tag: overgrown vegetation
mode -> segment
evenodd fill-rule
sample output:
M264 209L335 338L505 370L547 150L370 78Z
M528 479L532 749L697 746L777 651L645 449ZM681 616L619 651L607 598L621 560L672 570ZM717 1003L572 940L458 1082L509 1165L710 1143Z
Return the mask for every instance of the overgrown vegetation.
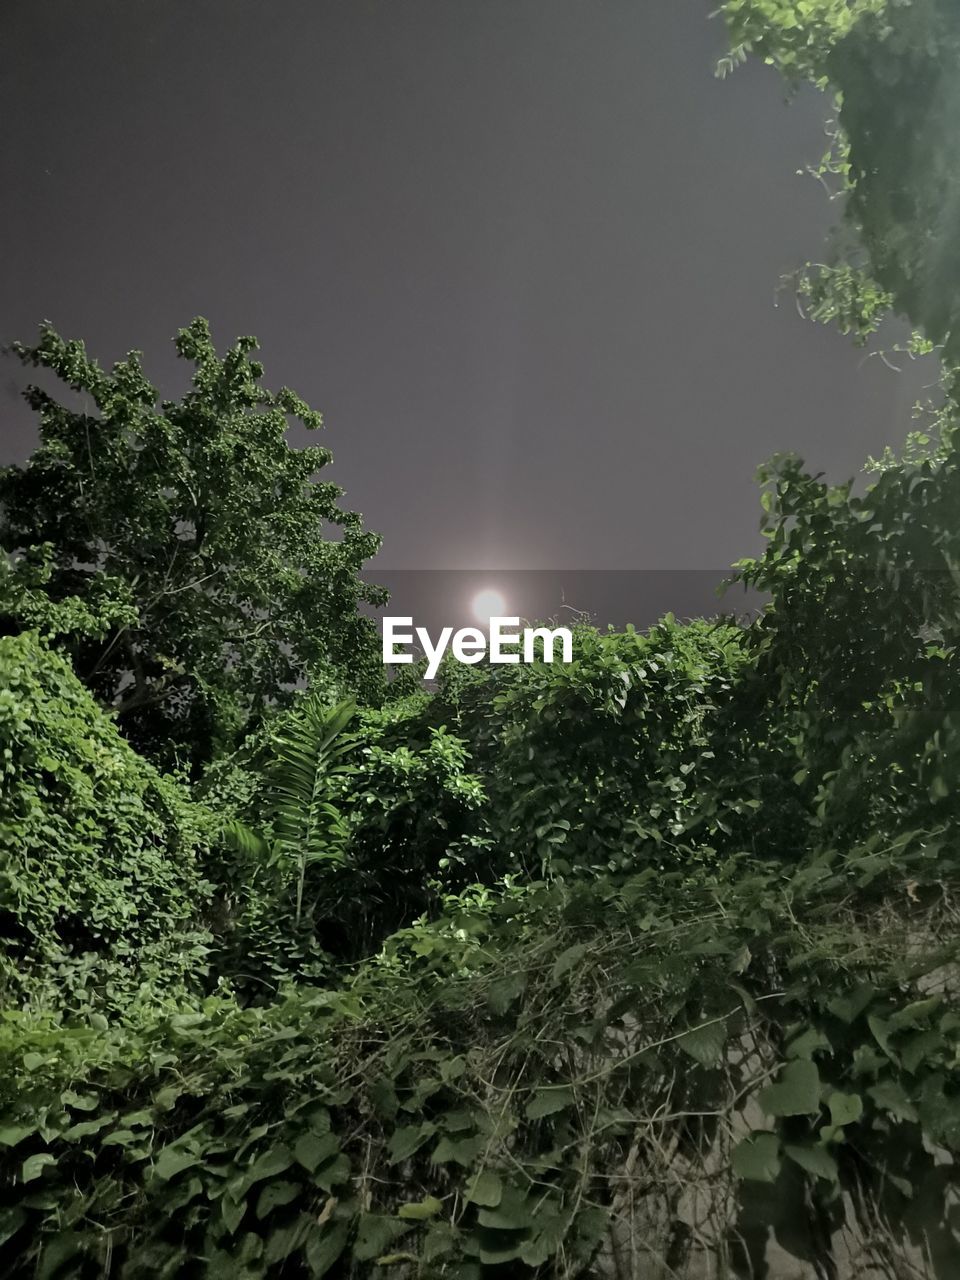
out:
M372 625L358 614L358 602L380 598L357 574L380 544L354 514L338 509L338 486L316 477L331 459L325 447L291 449L284 437L292 421L318 431L322 419L290 390L271 393L261 386L262 365L251 357L257 340L241 337L223 359L217 357L206 323L197 319L175 339L178 354L195 365L191 389L179 402L164 401L145 377L136 351L107 373L88 357L81 342L65 341L45 325L36 346L14 346L22 362L57 375L67 394L64 401L39 386L30 386L26 399L40 416L41 444L25 468L6 468L0 480L0 543L18 554L6 589L17 593L17 611L68 648L78 673L103 704L113 709L127 737L147 754L169 765L203 766L272 707L283 703L304 677L372 693L379 677Z
M288 415L320 424L292 392L264 393L249 338L219 359L200 320L177 340L197 368L193 392L161 406L133 356L108 374L49 329L23 354L93 401L81 409L32 389L44 436L30 464L0 476L3 635L0 639L0 991L0 1248L5 1276L417 1277L954 1276L959 1259L960 999L957 982L960 473L950 361L938 441L883 460L865 491L829 486L787 456L762 471L766 552L736 572L770 600L755 622L663 620L644 634L577 627L573 664L443 669L436 690L379 680L358 573L377 543L314 474L330 455L286 444ZM917 59L949 56L954 20L947 5L727 0L732 33L788 72L839 88L853 157L881 77L888 87L872 142L898 113L917 122L913 88L900 90ZM883 160L845 170L863 261L833 266L848 293L841 328L883 294L949 354L949 280L938 303L903 282L923 270L888 223L927 217L882 194ZM953 142L902 135L911 182L932 193ZM923 82L924 120L941 118L947 75Z

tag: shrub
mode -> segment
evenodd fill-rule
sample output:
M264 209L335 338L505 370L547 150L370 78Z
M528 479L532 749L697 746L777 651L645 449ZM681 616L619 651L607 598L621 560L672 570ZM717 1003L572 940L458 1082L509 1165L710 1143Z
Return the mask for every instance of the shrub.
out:
M0 639L0 902L5 942L0 958L0 983L4 1006L51 1004L68 1011L125 1007L143 986L158 995L195 983L204 963L207 935L197 918L210 894L200 864L210 832L210 819L176 780L163 776L134 752L74 675L68 663L31 633Z

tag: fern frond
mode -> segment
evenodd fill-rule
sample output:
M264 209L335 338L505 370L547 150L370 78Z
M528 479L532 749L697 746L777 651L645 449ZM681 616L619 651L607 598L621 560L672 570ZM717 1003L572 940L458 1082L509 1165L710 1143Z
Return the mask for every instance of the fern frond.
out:
M289 719L275 739L276 758L271 773L271 795L277 846L298 865L296 921L300 920L306 866L322 862L335 863L342 861L342 848L346 835L346 825L331 799L333 779L344 770L342 760L353 744L343 734L356 711L355 704L349 700L328 708L316 694L305 699L299 713Z
M235 819L226 819L221 826L221 834L228 846L237 852L249 857L259 859L266 859L270 853L270 848L267 842L249 827Z

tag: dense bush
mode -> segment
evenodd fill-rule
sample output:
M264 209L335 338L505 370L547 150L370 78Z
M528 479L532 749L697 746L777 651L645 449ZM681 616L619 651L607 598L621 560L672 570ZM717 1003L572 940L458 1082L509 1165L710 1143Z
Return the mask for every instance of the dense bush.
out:
M440 693L441 714L447 699L459 733L466 738L490 799L491 824L503 862L500 870L537 876L629 872L657 857L668 863L687 862L692 855L711 857L711 837L722 834L723 816L713 809L711 786L717 735L724 732L722 712L748 657L741 629L724 622L679 623L669 615L648 632L602 633L587 625L576 629L572 664L504 667L496 679L451 682Z
M208 936L199 919L210 890L201 870L212 821L175 780L164 777L135 753L76 678L66 660L31 634L0 638L0 917L4 942L0 957L0 984L4 1006L51 1005L70 1015L128 1007L141 990L150 1001L195 985L202 972Z
M264 974L273 967L267 956L313 954L313 975L323 950L351 960L376 948L387 934L440 905L443 894L509 877L627 874L655 858L673 866L713 858L730 831L727 819L760 801L714 800L718 736L726 732L724 713L738 674L749 660L743 631L729 624L680 624L668 617L649 633L602 634L587 625L577 629L573 664L474 670L447 666L435 697L422 692L361 711L352 727L344 766L329 793L345 824L341 858L315 861L306 872L307 920L295 919L294 879L265 873L261 854L242 851L227 875L242 906L234 912L234 947L262 958ZM270 824L265 792L277 741L304 713L295 707L250 747L214 770L202 794L259 830Z

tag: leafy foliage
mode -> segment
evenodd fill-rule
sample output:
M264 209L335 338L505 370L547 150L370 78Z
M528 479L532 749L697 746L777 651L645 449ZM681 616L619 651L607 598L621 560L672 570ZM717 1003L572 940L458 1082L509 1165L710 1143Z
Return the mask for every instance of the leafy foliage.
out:
M918 825L935 831L957 819L952 774L960 743L956 738L960 690L957 679L958 601L954 570L960 490L957 452L951 449L940 461L907 462L885 470L863 496L850 495L850 486L831 487L805 473L796 458L782 458L768 470L769 544L764 557L741 568L749 583L775 593L777 604L760 623L756 673L742 713L754 721L753 739L774 754L755 758L755 768L769 775L792 778L794 820L816 831L818 841L852 841L878 829L894 833ZM756 692L762 690L768 706L758 707Z
M732 798L719 808L702 782L715 776L715 734L725 732L718 714L747 658L740 630L731 624L680 624L668 617L649 633L601 634L587 625L577 631L573 664L491 668L480 676L448 665L436 696L416 695L360 712L347 763L326 796L343 818L345 832L321 841L325 850L337 845L337 857L314 855L305 879L317 945L345 959L371 951L392 931L437 908L444 894L508 876L600 875L634 870L655 856L671 865L717 856L711 838L726 839L730 818L743 807ZM263 752L264 786L247 793L239 816L275 814L274 778L284 731ZM300 815L310 811L312 765L289 804ZM242 844L247 854L262 861L266 851L249 838ZM305 725L294 712L289 723Z
M617 884L596 880L462 896L438 920L405 930L337 990L306 991L266 1009L240 1011L224 1000L110 1035L61 1037L40 1023L8 1023L0 1036L5 1109L0 1128L13 1195L6 1221L19 1267L96 1274L108 1255L120 1275L211 1275L228 1266L250 1275L368 1273L378 1259L393 1258L399 1275L479 1277L509 1263L511 1275L586 1274L612 1254L636 1274L650 1252L678 1267L704 1238L730 1266L762 1259L768 1225L754 1217L771 1185L791 1204L791 1221L777 1231L789 1247L810 1249L854 1212L841 1188L886 1207L888 1235L869 1246L879 1254L925 1236L909 1196L922 1183L927 1235L942 1252L949 1241L950 1180L941 1159L958 1141L956 989L944 952L955 950L953 910L937 898L941 883L956 880L956 855L919 840L821 857L786 877L733 862L716 873L640 873ZM915 894L894 914L885 905L909 868ZM630 1224L648 1214L642 1246Z
M192 389L178 401L161 401L134 352L106 373L75 343L44 327L36 347L15 346L22 361L55 374L72 394L65 404L37 385L25 393L41 420L41 445L26 466L0 471L0 548L24 559L2 578L8 629L45 623L36 613L44 595L60 612L44 629L66 644L77 672L104 705L115 709L128 738L158 760L201 765L255 726L259 717L309 674L319 683L373 693L379 676L372 624L358 613L358 603L380 597L357 576L380 542L361 526L360 517L337 507L338 486L316 478L332 457L324 447L292 449L284 438L292 420L315 432L322 419L289 389L264 390L253 338L242 338L220 359L203 320L195 320L176 340L177 353L194 364ZM62 615L68 602L87 613L70 632Z
M741 629L727 622L679 624L670 614L647 633L599 633L588 625L576 629L573 663L555 666L542 663L499 669L507 673L485 686L467 685L451 706L490 797L491 827L503 859L502 870L531 876L626 872L648 863L652 853L669 864L712 855L710 840L724 824L703 781L712 775L718 715L747 659Z
M137 756L75 677L66 661L32 634L0 638L0 910L4 942L0 957L0 986L5 1006L54 1004L68 1015L123 1009L140 1000L152 1001L196 985L204 968L209 936L197 916L212 891L203 874L206 849L213 833L211 817L190 801L184 787Z
M950 456L887 466L865 496L827 487L784 458L767 470L768 552L741 572L773 600L754 626L662 623L645 636L579 632L574 665L447 672L439 690L360 712L346 740L347 710L308 697L246 750L254 782L243 787L229 771L207 789L266 819L269 840L319 852L303 866L315 942L331 899L350 920L349 890L374 881L379 848L383 889L408 864L432 882L428 916L413 920L417 897L403 889L400 928L356 968L335 965L350 949L335 945L318 968L301 945L300 986L244 1010L226 994L95 1034L75 1018L69 1036L45 1014L9 1018L2 1035L11 1273L97 1274L109 1262L119 1275L214 1275L226 1267L250 1276L392 1273L403 1276L639 1274L650 1256L680 1272L705 1251L728 1273L764 1267L771 1239L801 1260L867 1249L880 1267L919 1257L941 1277L954 1265L960 1041L954 896L960 878L954 809L957 589L952 575L956 466ZM247 901L289 924L296 911L250 875ZM462 887L483 850L488 884ZM267 870L279 868L255 842L245 852ZM368 946L397 921L383 910ZM544 770L526 778L522 765L539 751Z
M765 551L737 573L770 601L752 623L663 620L644 635L577 628L573 664L443 669L436 691L369 681L358 569L375 544L311 477L326 455L286 449L287 414L318 424L290 392L263 393L248 339L219 361L199 321L179 341L198 369L192 394L160 411L134 357L106 374L50 332L28 357L94 398L96 417L30 393L45 419L44 443L29 467L2 479L6 637L0 640L0 835L5 1006L0 1017L0 1249L10 1277L359 1276L594 1280L613 1275L762 1275L802 1267L805 1275L954 1276L960 1249L960 990L958 984L960 689L960 472L955 399L940 408L938 447L918 435L874 465L870 487L830 486L784 455L762 469ZM952 134L947 135L956 13L938 0L726 0L736 60L756 50L790 76L842 89L840 122L825 166L848 190L848 243L800 280L811 313L866 340L892 303L952 350ZM113 715L139 745L201 766L191 787L146 763L118 733ZM112 714L100 710L53 645L63 649ZM322 522L342 519L345 539L325 542Z
M889 0L725 0L721 8L728 26L732 45L731 59L734 65L750 53L760 56L792 78L810 78L823 85L825 81L825 64L831 52L866 19L885 13ZM730 63L723 62L720 70L730 70Z
M854 223L878 285L892 295L898 307L931 342L944 345L947 365L957 364L960 339L956 298L960 272L960 240L956 232L956 211L960 197L958 134L960 53L960 14L950 0L922 0L911 4L890 4L879 19L866 23L833 51L829 64L831 78L843 94L839 119L849 143L850 187L846 216Z
M203 791L207 802L233 812L223 831L238 857L220 871L232 898L229 954L256 959L259 968L280 986L295 973L327 974L330 958L355 959L374 950L389 932L439 904L439 890L468 884L485 874L484 795L479 779L466 771L467 751L462 740L430 724L430 700L422 694L357 712L352 734L343 733L354 712L349 703L327 709L316 695L275 722L259 741L211 771ZM268 832L266 840L254 833L250 824ZM311 805L319 820L308 824Z
M778 67L792 83L805 79L833 92L836 115L830 126L831 144L817 173L821 179L839 183L836 194L843 194L846 233L837 237L833 261L809 265L799 275L800 295L813 319L835 322L863 342L876 330L884 312L893 307L919 331L910 344L911 354L941 346L950 379L960 356L960 326L957 314L960 250L955 213L960 197L956 123L960 109L957 87L960 68L960 12L951 0L727 0L722 6L734 50L721 66L726 71L752 52Z
M315 693L307 697L295 716L287 718L273 740L276 756L271 768L268 800L274 837L270 844L234 820L227 822L225 833L237 849L255 857L269 855L269 863L295 867L296 901L294 924L299 927L303 914L303 896L307 869L311 864L336 862L345 832L343 818L331 802L334 781L344 768L339 762L350 746L341 736L355 713L354 703L346 702L327 709Z
M343 734L355 713L354 703L346 702L327 708L316 692L303 698L298 708L277 722L258 750L261 756L269 746L271 757L262 782L246 788L245 805L249 810L256 795L268 837L252 830L235 816L225 820L222 836L239 859L221 871L221 882L230 900L231 926L225 932L222 961L240 987L250 982L250 968L260 971L253 982L270 991L294 975L317 977L327 973L326 953L318 937L317 918L328 909L323 897L331 891L330 875L317 874L342 865L346 825L335 804L336 784L347 768L342 761L353 743Z

